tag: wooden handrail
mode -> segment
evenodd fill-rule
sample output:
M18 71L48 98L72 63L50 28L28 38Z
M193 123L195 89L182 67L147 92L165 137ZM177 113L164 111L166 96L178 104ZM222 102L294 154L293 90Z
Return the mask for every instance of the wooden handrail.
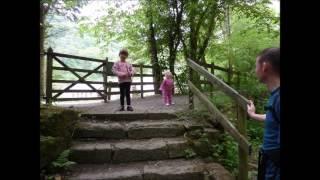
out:
M193 93L195 95L199 98L199 99L212 114L217 118L219 122L230 135L238 142L240 147L248 154L251 152L251 146L247 139L242 135L230 121L227 117L223 115L213 103L209 100L207 96L200 92L200 91L192 82L188 80L188 84L190 89Z
M187 59L187 64L194 70L199 73L203 76L210 82L214 85L215 85L221 90L226 93L226 94L232 98L245 110L247 109L247 105L249 102L250 101L241 95L235 90L227 84L218 78L214 75L209 72L204 68L196 63L190 59Z
M187 63L189 67L189 74L190 80L188 80L189 92L189 107L192 108L193 106L193 95L197 96L201 103L203 103L208 110L216 117L218 121L226 131L228 133L229 133L238 144L238 154L239 160L238 173L239 171L238 178L240 180L248 180L248 155L250 155L252 151L252 147L246 138L247 136L246 124L247 116L246 109L247 111L247 105L249 102L248 100L227 84L209 72L203 67L190 59L187 59ZM213 85L217 86L219 90L221 90L233 99L234 99L237 105L237 128L233 125L229 119L220 112L214 104L210 101L208 97L201 92L192 82L193 70L203 76ZM229 81L230 83L230 76Z

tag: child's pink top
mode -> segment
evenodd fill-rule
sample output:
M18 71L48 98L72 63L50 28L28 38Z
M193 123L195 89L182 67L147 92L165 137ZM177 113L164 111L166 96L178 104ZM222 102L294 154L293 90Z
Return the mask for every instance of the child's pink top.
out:
M173 79L167 79L163 80L163 81L160 87L160 90L167 91L171 91L174 87L174 83Z
M112 72L119 77L118 78L119 83L126 82L130 82L132 81L131 76L133 76L134 72L132 65L130 63L126 62L116 61L118 62L115 62L112 68Z

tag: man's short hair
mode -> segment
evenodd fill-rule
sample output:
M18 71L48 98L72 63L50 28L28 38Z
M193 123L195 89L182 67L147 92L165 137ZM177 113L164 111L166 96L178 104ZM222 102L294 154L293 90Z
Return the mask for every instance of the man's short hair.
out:
M280 75L280 48L278 48L272 47L274 48L269 48L265 49L258 55L258 59L259 63L265 62L269 62L271 65L274 71L275 72Z

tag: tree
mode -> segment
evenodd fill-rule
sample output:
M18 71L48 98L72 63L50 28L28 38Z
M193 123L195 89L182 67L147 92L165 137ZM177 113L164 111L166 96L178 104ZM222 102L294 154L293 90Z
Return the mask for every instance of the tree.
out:
M49 14L59 14L63 15L69 19L74 21L78 19L76 15L79 11L78 7L83 5L87 3L87 0L40 0L40 103L41 105L41 100L45 95L45 84L46 64L44 58L44 54L43 54L45 51L44 47L45 39L50 36L46 32L47 30L50 26L47 21L47 18Z
M226 1L220 0L196 0L192 1L182 0L161 0L157 1L151 0L141 0L138 7L132 12L121 12L116 8L110 7L117 2L110 1L106 10L107 14L99 19L95 24L83 23L83 32L90 32L99 38L99 43L103 42L107 45L115 42L120 43L128 48L134 56L140 62L150 62L155 65L156 81L160 82L160 73L159 66L162 69L169 68L172 73L176 72L174 66L177 58L182 52L185 58L190 58L198 63L202 63L206 62L206 56L208 48L214 41L219 40L215 33L223 30L226 40L228 40L232 29L229 15L234 12L240 12L248 16L255 16L261 22L267 21L268 18L264 17L268 15L265 4L269 2L265 0L254 1L252 0L230 0ZM224 60L228 60L229 68L233 69L234 54L231 48L228 48L228 57ZM195 80L200 79L196 75Z
M152 9L154 2L153 4L152 0L148 0L148 4L146 16L148 17L149 30L148 35L149 51L150 49L151 62L154 67L155 79L155 87L154 87L157 93L159 93L160 83L159 83L161 80L161 75L158 57L157 40L156 42L155 34L153 9Z
M242 74L241 78L240 91L244 96L261 99L263 93L267 95L267 91L263 85L259 83L254 75L255 63L256 55L263 49L269 47L275 47L279 46L279 17L273 12L267 8L255 15L251 14L250 16L244 16L244 11L240 11L235 7L230 15L230 18L232 23L230 36L227 38L221 38L220 41L213 41L208 47L206 58L220 66L228 66L228 62L227 60L230 53L234 58L232 62L233 69L241 72Z

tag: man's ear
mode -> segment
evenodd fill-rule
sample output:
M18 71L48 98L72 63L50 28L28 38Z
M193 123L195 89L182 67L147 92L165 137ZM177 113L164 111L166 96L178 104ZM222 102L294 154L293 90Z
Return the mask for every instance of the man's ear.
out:
M266 62L262 62L261 67L262 72L267 72L268 71L270 67L269 68L270 64Z

